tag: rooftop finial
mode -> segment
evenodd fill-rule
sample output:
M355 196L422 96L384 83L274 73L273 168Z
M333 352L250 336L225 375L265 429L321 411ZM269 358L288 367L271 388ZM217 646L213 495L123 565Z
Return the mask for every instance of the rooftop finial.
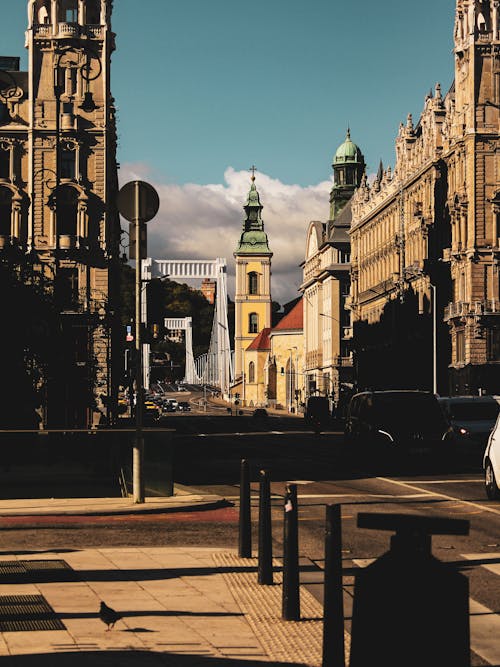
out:
M251 179L253 183L255 180L255 171L258 169L254 166L256 165L252 165L252 167L248 170L252 172L252 174Z
M346 138L348 140L350 140L350 127L348 123Z

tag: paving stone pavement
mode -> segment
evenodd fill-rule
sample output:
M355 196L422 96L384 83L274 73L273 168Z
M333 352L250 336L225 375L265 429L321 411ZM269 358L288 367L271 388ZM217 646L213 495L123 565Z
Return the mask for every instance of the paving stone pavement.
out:
M264 662L282 666L320 667L321 663L322 628L322 607L309 593L301 586L301 611L303 620L297 622L281 621L281 574L276 572L274 586L258 586L257 581L257 559L240 559L234 551L179 547L139 548L89 549L17 556L3 551L0 557L0 573L4 561L64 560L72 570L29 571L26 577L0 577L0 592L0 629L4 629L6 596L43 596L66 629L44 630L2 631L0 635L0 663L24 667L51 665L57 667L64 665L122 666L223 667L249 666ZM99 617L99 605L102 600L123 616L109 632Z

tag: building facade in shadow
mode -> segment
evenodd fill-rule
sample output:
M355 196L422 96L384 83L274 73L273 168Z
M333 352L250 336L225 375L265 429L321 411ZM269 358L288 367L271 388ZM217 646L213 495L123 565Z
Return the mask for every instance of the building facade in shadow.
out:
M500 237L499 129L500 89L498 82L498 52L500 36L500 16L494 3L457 0L454 33L455 79L446 95L438 84L425 98L423 113L415 124L410 114L405 124L401 124L396 141L396 168L381 169L371 185L365 177L352 199L351 245L352 279L350 306L353 316L355 363L358 387L411 387L436 390L442 394L498 393L500 386L500 314L499 283Z
M120 231L116 208L117 180L115 110L110 90L110 65L115 37L111 30L112 0L29 0L26 45L28 52L28 72L19 71L19 58L0 58L0 261L8 264L26 286L36 286L57 316L44 318L42 313L33 331L42 331L45 348L43 355L32 354L26 361L32 372L30 376L41 422L46 427L84 428L111 420L116 400L116 379L112 361L116 356L118 314L116 310L118 254Z

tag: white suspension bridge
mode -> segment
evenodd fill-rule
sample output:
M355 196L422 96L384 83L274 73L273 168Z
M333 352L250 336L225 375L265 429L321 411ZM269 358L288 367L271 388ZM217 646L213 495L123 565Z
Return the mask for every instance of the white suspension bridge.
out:
M207 352L194 360L192 344L192 318L165 318L164 325L167 330L184 331L185 347L185 382L189 384L207 384L219 387L221 394L227 396L234 377L233 357L230 346L228 322L227 291L227 266L226 259L220 258L213 260L201 260L157 259L147 258L142 261L142 287L143 293L141 318L143 323L147 323L147 301L145 292L148 281L154 278L169 278L173 280L203 279L207 278L215 281L216 285L215 305L210 344ZM144 361L144 387L149 389L149 344L145 344L143 349Z

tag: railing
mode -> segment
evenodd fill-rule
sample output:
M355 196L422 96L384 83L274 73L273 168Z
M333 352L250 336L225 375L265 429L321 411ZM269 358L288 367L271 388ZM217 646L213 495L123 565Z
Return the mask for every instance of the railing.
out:
M338 366L353 366L353 360L352 355L348 355L350 356L336 356L335 361L335 365Z
M33 31L35 35L42 36L50 36L52 33L52 25L50 24L35 24L33 27Z
M80 32L80 26L75 23L58 23L58 30L59 36L68 36L70 37L79 36Z
M99 38L103 37L104 33L104 27L99 25L87 25L87 35L92 38Z
M444 319L447 320L457 317L474 316L496 314L500 314L500 301L487 299L482 301L466 302L461 301L449 304L444 311Z

